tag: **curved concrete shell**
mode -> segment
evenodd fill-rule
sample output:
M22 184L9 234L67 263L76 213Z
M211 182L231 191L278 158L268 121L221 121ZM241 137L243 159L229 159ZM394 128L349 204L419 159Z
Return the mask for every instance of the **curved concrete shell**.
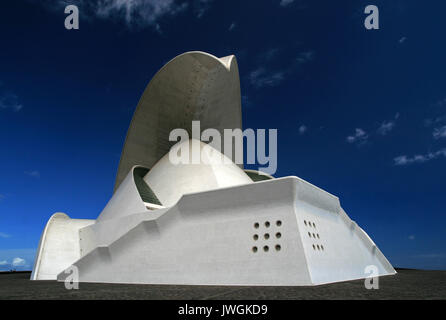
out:
M241 101L238 67L235 56L219 58L204 52L195 51L185 53L174 58L158 71L146 88L138 104L129 128L122 153L115 183L115 191L134 165L139 165L150 168L169 151L174 142L168 140L169 134L173 129L180 128L186 129L192 138L191 122L198 119L201 123L201 130L212 128L219 130L223 134L223 129L229 129L242 128Z
M369 267L374 267L376 276L396 274L393 267L366 233L344 211L337 197L297 177L274 177L255 170L244 170L212 147L194 139L190 126L193 120L201 120L201 130L212 128L217 130L241 128L240 92L237 65L234 56L219 59L203 52L189 52L172 60L157 73L144 92L133 117L122 153L113 196L96 220L71 219L65 214L57 213L51 217L42 235L31 279L57 279L63 282L70 274L64 271L78 270L78 282L89 282L210 285L315 285L369 277ZM189 131L189 139L175 145L172 154L181 156L187 153L188 161L176 162L168 157L173 143L169 141L169 132L177 127ZM198 143L199 163L189 162L191 152Z
M217 150L206 144L200 141L194 140L190 140L178 144L173 148L187 149L189 156L193 151L192 144L196 143L200 151L202 164L183 163L173 164L169 158L169 153L156 163L150 171L145 175L144 180L150 187L164 206L173 206L182 196L186 194L252 183L250 177L240 168Z

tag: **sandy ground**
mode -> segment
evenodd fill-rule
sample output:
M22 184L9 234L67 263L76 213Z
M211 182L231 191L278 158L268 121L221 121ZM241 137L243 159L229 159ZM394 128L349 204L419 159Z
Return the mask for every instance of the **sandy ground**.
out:
M363 280L353 281L313 287L239 287L205 286L148 285L130 285L79 283L79 290L66 290L64 284L53 281L29 281L30 273L0 273L0 299L80 299L84 300L101 299L147 299L168 300L172 299L203 300L211 299L232 300L265 300L326 299L330 300L343 299L439 299L446 300L446 271L428 271L399 269L397 275L379 278L379 290L369 290L365 289Z

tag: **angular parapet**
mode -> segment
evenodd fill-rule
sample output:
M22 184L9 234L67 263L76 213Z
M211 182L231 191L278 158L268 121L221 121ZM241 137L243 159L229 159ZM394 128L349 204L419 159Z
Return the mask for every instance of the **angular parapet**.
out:
M296 177L288 177L186 195L174 206L152 215L137 214L114 222L122 230L114 240L103 231L103 238L97 241L98 246L73 264L79 269L80 282L97 282L202 285L314 285L363 278L369 276L365 272L366 266L375 265L380 276L394 274L395 271L375 245L355 223L347 217L340 206L338 198ZM99 235L99 223L82 229L84 231L94 228ZM102 230L114 229L112 220ZM63 281L66 275L62 272L57 279Z

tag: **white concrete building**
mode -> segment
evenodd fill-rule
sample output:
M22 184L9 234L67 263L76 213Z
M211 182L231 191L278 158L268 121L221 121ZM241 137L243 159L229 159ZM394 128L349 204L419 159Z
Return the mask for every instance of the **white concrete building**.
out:
M250 170L243 170L243 166L231 162L223 164L213 160L221 154L217 151L206 154L208 164L171 164L168 153L173 144L168 139L170 131L176 128L190 129L191 121L200 119L202 129L214 128L221 132L225 129L242 128L240 89L237 63L234 56L218 58L204 52L189 52L172 59L153 78L142 95L129 128L117 174L114 194L96 220L71 219L66 214L56 213L50 219L41 237L31 280L64 280L68 275L65 269L76 266L81 282L209 285L265 285L288 286L315 285L368 277L366 266L375 266L379 276L395 274L395 270L367 234L344 212L337 197L297 177L276 178ZM197 141L185 141L186 148L197 142L201 149L212 147Z

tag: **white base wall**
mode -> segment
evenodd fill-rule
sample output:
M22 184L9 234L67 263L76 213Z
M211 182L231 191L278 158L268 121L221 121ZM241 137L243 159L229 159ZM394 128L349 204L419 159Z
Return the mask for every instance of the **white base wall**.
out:
M263 285L286 286L313 285L364 278L368 276L364 269L370 265L377 266L380 275L395 274L395 270L369 237L345 213L340 206L338 198L296 177L288 177L239 186L185 195L173 207L127 216L123 218L109 220L84 227L80 230L82 257L73 264L79 271L79 281L84 282L167 284L202 285ZM68 274L59 273L58 280L63 281Z

